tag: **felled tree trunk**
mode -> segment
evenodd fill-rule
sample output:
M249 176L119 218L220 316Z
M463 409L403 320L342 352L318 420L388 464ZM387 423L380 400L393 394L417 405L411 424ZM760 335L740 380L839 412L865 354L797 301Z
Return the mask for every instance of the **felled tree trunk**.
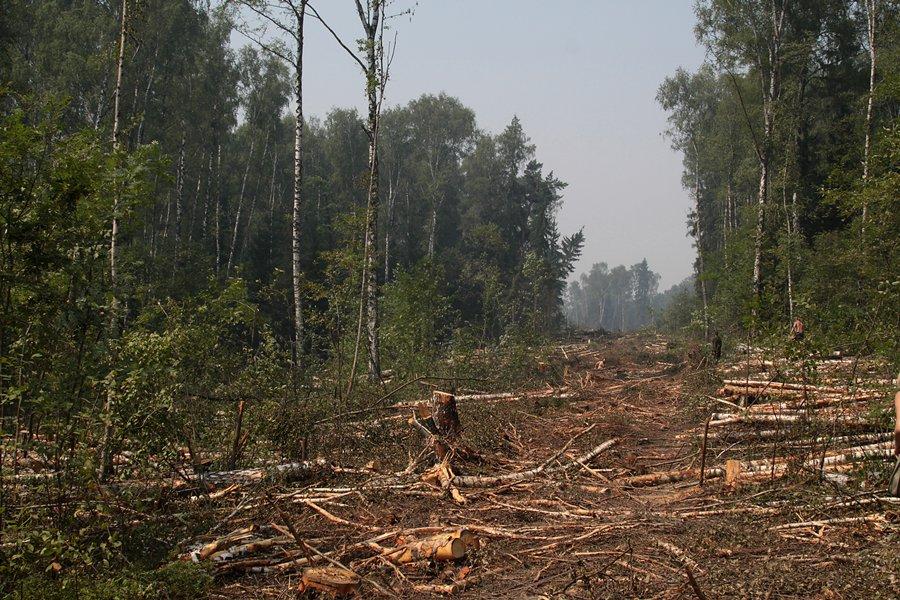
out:
M456 532L437 535L420 540L411 541L401 547L389 550L385 553L385 557L392 562L400 564L429 559L440 560L455 560L463 557L466 552L466 544L461 534Z
M359 577L353 572L336 567L310 567L303 570L300 591L303 592L311 589L326 593L336 597L343 597L352 595L357 589L359 582Z

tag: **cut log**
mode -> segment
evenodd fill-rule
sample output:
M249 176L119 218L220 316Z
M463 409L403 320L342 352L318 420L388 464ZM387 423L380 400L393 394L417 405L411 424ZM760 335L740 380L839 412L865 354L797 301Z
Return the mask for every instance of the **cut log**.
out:
M303 592L310 590L315 590L329 594L335 597L344 597L354 594L359 585L360 578L353 572L333 566L327 567L310 567L303 569L299 590Z
M726 485L732 486L736 485L739 476L741 471L741 464L739 460L730 459L726 461L725 474L725 481Z
M255 528L253 525L235 530L225 536L212 541L202 546L199 551L195 554L197 560L204 560L212 555L219 550L237 542L250 538Z
M303 478L315 473L329 468L328 462L323 459L312 460L280 464L269 467L265 467L197 474L204 483L215 485L230 484L238 482L277 481L288 481ZM332 470L338 467L331 466Z
M679 482L698 477L700 473L699 469L685 469L681 470L669 471L640 475L629 477L617 480L617 482L630 487L643 487L659 485L667 483ZM720 477L725 471L720 467L710 468L705 470L705 479Z
M791 390L798 391L808 391L827 394L851 394L853 391L846 387L822 386L792 382L783 382L752 380L724 380L723 385L727 387L746 387ZM877 392L877 390L865 389L860 388L856 392Z
M411 541L398 548L385 550L384 556L392 562L399 564L431 559L436 560L456 560L466 555L466 544L461 532L452 532L433 536L419 540Z

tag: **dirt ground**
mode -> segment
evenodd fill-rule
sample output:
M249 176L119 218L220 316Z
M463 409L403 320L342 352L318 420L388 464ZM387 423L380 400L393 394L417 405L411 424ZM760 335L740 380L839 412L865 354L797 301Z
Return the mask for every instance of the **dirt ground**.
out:
M697 477L644 486L630 484L638 475L700 468L703 427L718 377L714 369L696 370L691 354L660 337L644 335L562 344L548 367L565 386L537 395L487 402L459 401L462 439L470 451L452 460L452 475L497 475L546 466L544 471L524 481L448 488L421 482L426 463L404 474L379 474L377 465L341 471L268 490L268 502L253 501L251 494L228 495L215 502L224 518L204 541L253 523L262 536L283 534L286 519L307 544L363 576L355 596L499 598L900 598L900 505L882 498L886 460L861 462L840 483L800 470L725 485L723 477L711 476L701 488ZM272 566L303 553L275 544L265 553L218 562L214 598L297 598L301 570ZM374 541L387 548L436 530L469 530L477 539L457 561L424 560L396 566L378 555ZM785 437L777 445L740 436L710 435L705 455L705 470L721 466L728 457L748 458L785 455ZM402 417L391 421L392 433L422 447L426 441ZM585 463L575 460L602 442L615 439L615 444Z

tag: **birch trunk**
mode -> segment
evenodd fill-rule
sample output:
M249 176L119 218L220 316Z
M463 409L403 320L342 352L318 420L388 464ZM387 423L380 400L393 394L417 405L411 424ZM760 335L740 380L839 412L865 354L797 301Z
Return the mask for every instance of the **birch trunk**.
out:
M366 327L368 351L368 374L370 379L377 381L380 377L379 335L377 263L377 226L379 206L379 193L378 186L379 170L377 140L378 131L377 69L375 43L375 27L370 27L367 54L369 72L367 76L369 152L369 177L367 195L367 212L365 240L366 262L364 275L365 283Z
M110 339L118 336L117 262L118 212L119 197L117 191L113 200L110 242L110 280L111 294L109 328ZM112 146L114 154L119 148L120 96L121 92L126 36L127 14L127 0L122 0L121 4L119 46L116 67L116 82L114 90L114 102L112 132ZM112 436L112 415L114 400L112 385L108 387L104 403L104 426L99 451L99 480L105 480L112 472L112 454L111 450Z
M175 205L174 240L175 258L174 262L177 268L180 247L183 212L184 180L186 133L185 123L181 122L182 132L176 176Z
M271 270L274 241L274 224L275 204L276 192L275 183L277 170L278 156L278 152L273 152L273 161L271 178L270 182L269 199L268 232L267 263L267 268Z
M391 268L390 256L391 234L393 223L396 190L392 179L389 179L388 202L385 229L385 235L384 250L385 254L384 269L384 283L390 282Z
M384 0L369 0L367 11L363 9L360 0L355 0L366 37L366 61L365 68L368 109L367 132L369 139L369 167L367 193L367 213L365 239L365 263L363 276L368 354L368 375L371 380L380 380L379 328L378 297L377 227L379 207L379 173L378 150L379 120L379 88L385 83L379 79L385 75L380 72L378 60L381 54L380 27L384 4Z
M757 201L758 208L754 239L754 261L752 283L755 297L758 302L762 295L762 279L761 266L764 235L765 212L767 201L772 141L775 117L775 105L780 95L780 50L781 36L786 6L783 2L780 11L776 11L775 0L771 2L771 33L769 39L768 85L763 84L763 109L764 127L762 144L759 150L760 174Z
M250 205L247 214L247 223L245 229L245 234L242 242L240 237L237 241L236 260L240 260L243 255L243 250L250 241L250 233L260 189L261 176L257 176L255 183L253 193L251 196ZM268 133L260 165L260 169L259 173L262 175L268 154L269 142Z
M295 95L295 132L293 186L292 218L291 222L293 315L294 337L294 359L295 365L299 364L299 357L303 352L304 328L302 309L301 270L301 221L303 166L302 162L303 118L302 69L303 65L304 23L307 0L300 0L296 18Z
M252 158L254 150L254 141L251 139L251 143L244 174L243 174L236 212L231 242L229 248L229 253L225 273L226 278L230 275L233 265L238 237L247 180L252 162Z
M705 276L703 242L703 233L701 221L701 211L702 191L700 177L700 170L699 151L695 142L694 144L695 156L695 208L696 220L694 226L694 235L697 247L698 263L698 273L701 291L701 296L703 304L703 317L705 338L709 336L708 301L708 297Z
M210 207L210 194L212 186L212 153L208 153L206 170L206 185L204 197L204 203L203 214L201 224L200 238L201 244L207 236Z
M871 148L873 133L873 116L874 94L877 60L876 35L877 0L865 0L867 19L867 24L869 43L870 68L869 77L869 88L865 126L865 140L863 166L863 182L868 181ZM862 212L863 229L868 216L868 202L864 201Z

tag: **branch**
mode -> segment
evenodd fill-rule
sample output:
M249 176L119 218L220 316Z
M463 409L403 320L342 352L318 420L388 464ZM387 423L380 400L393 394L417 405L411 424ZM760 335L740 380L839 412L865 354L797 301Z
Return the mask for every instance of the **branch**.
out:
M725 67L725 71L729 76L734 86L749 130L756 154L761 164L763 162L763 158L761 146L758 140L746 107L740 87L734 74L731 70Z
M296 41L298 38L296 32L274 18L264 11L259 9L247 0L234 0L239 4L247 8L259 16L268 21L287 34ZM242 29L238 28L238 31L243 33ZM289 5L293 10L293 5L289 3Z
M365 65L361 60L341 39L338 35L321 16L313 5L307 2L307 6L312 12L312 16L319 21L334 38L338 43L351 57L362 69L365 73L367 69Z
M249 40L259 46L266 51L285 61L296 68L297 68L297 64L293 58L286 55L275 48L267 44L260 39L256 38L240 28L236 28L236 31Z

